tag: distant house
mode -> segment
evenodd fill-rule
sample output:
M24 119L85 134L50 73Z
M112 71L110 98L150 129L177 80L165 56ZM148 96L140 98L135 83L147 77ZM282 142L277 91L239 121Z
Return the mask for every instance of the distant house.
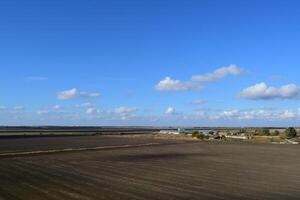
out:
M184 133L186 132L184 128L179 128L177 129L178 133L181 133L179 134Z
M176 129L178 130L160 130L160 133L163 134L172 134L176 135L185 133L185 129L181 128Z
M158 133L163 134L172 134L177 135L181 133L177 130L160 130L160 132Z

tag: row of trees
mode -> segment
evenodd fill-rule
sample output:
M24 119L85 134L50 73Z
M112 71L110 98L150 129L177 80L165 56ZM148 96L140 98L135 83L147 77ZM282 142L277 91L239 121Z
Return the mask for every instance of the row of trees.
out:
M293 127L288 127L284 132L280 132L277 130L276 130L272 132L268 129L266 128L256 129L255 131L255 135L262 136L279 136L282 138L293 138L297 136L297 132L295 128ZM188 132L185 134L191 134L192 136L192 137L200 139L208 139L210 134L211 136L215 133L212 131L207 134L209 135L203 134L201 131L200 133L197 131L191 131L193 132Z
M277 130L275 130L275 131L271 133L269 129L263 128L261 129L256 129L255 131L255 135L264 136L279 136L280 134L281 133ZM290 127L285 130L284 135L287 138L292 138L297 136L297 132L295 128L294 127Z
M202 133L200 133L197 131L193 131L192 133L192 137L199 139L208 139L209 137L209 136Z
M297 136L297 132L295 128L291 127L287 128L289 129L286 129L285 133L287 138L293 138Z

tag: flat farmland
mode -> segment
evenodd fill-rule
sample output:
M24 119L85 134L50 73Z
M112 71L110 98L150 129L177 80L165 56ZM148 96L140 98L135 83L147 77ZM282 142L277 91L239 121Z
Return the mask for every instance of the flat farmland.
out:
M85 200L102 199L231 199L300 199L300 171L299 146L293 145L256 144L232 142L194 142L163 139L161 140L149 137L127 137L119 136L105 138L113 144L136 144L157 142L161 145L133 147L94 151L87 151L34 155L36 156L16 156L0 158L0 199L6 200L33 199L75 199ZM92 146L85 141L96 137L78 139L73 137L56 138L58 145L61 138L68 147L77 147L72 140L81 140L81 145ZM31 145L35 148L17 147L18 151L29 150L35 150L37 146ZM6 151L3 141L0 148L2 152ZM92 144L97 146L106 144L103 138L102 143ZM67 146L50 146L48 141L48 147L54 148Z
M139 136L111 136L107 135L103 136L99 135L100 136L75 136L41 137L34 137L22 138L24 137L18 138L19 137L13 138L0 138L0 153L16 152L33 151L45 151L55 149L67 149L90 148L110 146L134 145L152 143L167 143L171 140L163 140L155 137L151 135Z

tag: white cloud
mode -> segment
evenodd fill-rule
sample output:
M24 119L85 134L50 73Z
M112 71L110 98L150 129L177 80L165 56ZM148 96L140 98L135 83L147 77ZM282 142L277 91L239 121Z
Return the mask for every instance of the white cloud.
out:
M203 119L207 118L207 115L205 111L197 111L196 116L197 119Z
M50 113L50 111L48 110L40 110L35 113L40 116L43 115Z
M93 107L87 108L82 113L82 110L74 109L69 110L66 108L62 112L54 110L50 107L43 109L41 109L33 113L29 112L24 112L24 114L36 114L38 120L44 120L47 122L51 123L55 120L71 122L73 120L77 120L77 122L86 121L93 123L119 123L124 120L126 120L125 124L134 124L138 122L152 123L164 125L179 125L177 124L185 125L190 124L197 125L229 125L246 126L250 124L255 126L258 125L281 125L283 124L288 125L300 123L300 109L294 109L266 108L259 106L257 108L239 109L234 108L225 110L215 109L203 109L185 113L177 111L174 107L171 106L166 108L165 112L159 115L153 114L143 114L139 115L140 112L136 112L136 107L119 107L112 110L101 110ZM22 115L22 111L9 112L14 111L11 107L7 112L5 111L7 117L24 117L27 115ZM140 110L144 112L144 109Z
M100 112L101 111L95 108L91 108L93 107L89 108L86 110L86 114L89 115L96 114Z
M100 96L100 94L98 93L90 93L80 92L79 95L79 97L86 98L95 98Z
M119 108L115 108L114 113L118 115L118 117L122 120L128 120L134 117L136 115L134 114L137 110L137 108L133 107L117 107Z
M176 112L175 108L171 107L168 107L165 112L165 114L170 115L176 114Z
M83 98L95 98L99 96L101 94L97 93L91 93L81 92L79 91L75 88L72 89L63 91L62 91L57 94L57 98L61 100L66 100L80 97Z
M78 92L76 88L74 88L72 89L63 91L58 93L57 96L58 99L65 100L74 98L78 96Z
M121 114L127 114L132 113L138 110L136 109L138 108L132 107L119 107L114 110L116 112L114 113Z
M212 120L259 120L270 121L283 120L300 119L300 108L298 111L284 110L266 110L260 109L256 110L254 109L252 110L228 110L222 111L218 113L210 113L209 118Z
M267 85L267 84L263 82L258 84L254 85L242 90L239 95L241 98L248 99L256 100L263 99L261 100L280 99L300 99L300 88L294 84L282 85L284 86L278 87L272 87Z
M216 114L212 114L208 117L213 120L224 119L229 119L238 118L238 117L240 114L238 110L236 110L232 109L234 110L225 110L220 112Z
M81 107L85 108L94 107L94 104L93 104L89 102L85 102L87 103L77 104L76 107Z
M0 110L5 110L6 108L6 106L0 106Z
M194 82L207 82L216 81L220 79L224 78L229 75L238 76L240 76L246 74L246 73L247 72L233 64L231 64L231 65L217 69L211 73L209 73L202 75L196 75L192 76L191 81L189 81L183 82L179 80L173 79L170 77L166 77L157 84L154 87L155 90L160 91L195 91L203 89L204 87L199 85Z
M59 105L55 105L52 107L54 110L58 110L62 108L63 107Z
M197 90L201 90L202 88L202 87L193 83L189 82L182 82L179 80L173 80L173 79L169 77L164 77L166 78L162 80L156 85L154 86L155 90L162 91L182 91Z
M247 73L242 69L233 64L230 65L226 67L222 67L217 69L211 73L209 73L202 75L196 75L192 76L192 81L199 82L207 82L216 81L220 79L224 78L229 75L238 76L240 76Z
M224 111L221 113L221 117L222 116L226 118L231 118L237 115L238 113L238 111L236 110L230 110L228 111Z
M288 110L286 110L282 112L280 116L282 119L291 119L296 117L296 113L293 112Z

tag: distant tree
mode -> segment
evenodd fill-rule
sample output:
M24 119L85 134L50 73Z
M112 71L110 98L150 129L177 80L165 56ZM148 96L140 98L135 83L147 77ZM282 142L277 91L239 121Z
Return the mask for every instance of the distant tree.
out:
M196 138L199 139L203 140L204 139L209 139L209 136L202 133L199 133Z
M190 134L192 134L192 137L197 137L199 135L198 131L194 131Z
M270 134L270 130L265 128L261 128L263 129L257 129L255 132L256 135L263 136L269 136Z
M297 132L295 128L291 127L290 127L286 129L285 132L287 138L292 138L297 136Z
M244 129L240 129L240 133L246 133L247 132L246 129L242 128Z
M205 135L203 134L198 134L197 137L197 139L204 139L205 137Z
M208 135L209 134L210 135L214 135L214 131L209 131Z
M279 136L280 134L281 133L277 130L276 130L270 134L273 136Z

